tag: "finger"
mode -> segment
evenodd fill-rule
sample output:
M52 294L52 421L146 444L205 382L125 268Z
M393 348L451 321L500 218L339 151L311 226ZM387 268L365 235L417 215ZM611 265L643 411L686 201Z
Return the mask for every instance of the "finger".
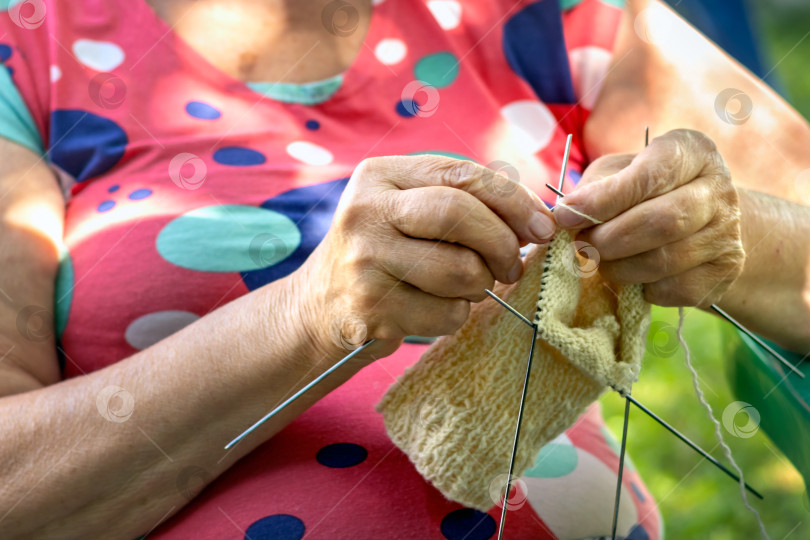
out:
M463 298L470 301L477 302L486 298L485 289L491 289L494 284L494 277L480 256L472 250L453 244L412 239L406 239L393 245L383 264L385 270L393 277L431 295L446 298Z
M388 195L394 201L390 205L390 223L403 234L413 238L438 240L460 244L478 253L484 260L494 276L501 282L513 283L520 275L514 276L519 261L519 244L517 236L492 210L470 194L456 189L433 186L393 192Z
M714 218L717 207L712 201L713 183L712 178L701 178L680 187L669 193L645 201L605 223L584 231L577 238L592 244L598 251L602 261L612 261L627 258L653 250L661 246L678 242L700 231Z
M430 186L442 186L461 190L477 198L503 220L517 235L521 242L546 243L556 231L556 225L550 212L539 196L513 179L509 180L493 171L471 161L460 160L434 155L417 156L394 156L364 160L354 172L361 182L371 182L369 188L376 191L390 189L406 190Z
M591 226L593 222L567 209L568 207L602 222L612 219L641 202L671 191L699 176L714 176L726 170L712 141L698 132L687 130L675 130L653 140L651 144L636 156L627 167L599 181L589 183L573 191L565 199L564 204L555 208L554 214L558 224L564 228L577 229Z
M653 283L668 277L684 274L690 270L714 260L717 255L717 244L719 235L716 229L708 227L689 237L657 248L646 252L617 260L611 260L600 259L600 271L604 278L613 283L621 284Z
M470 311L470 302L460 298L441 298L424 292L403 282L398 282L380 303L378 314L372 322L371 331L374 336L383 339L399 339L408 335L416 335L428 337L452 334L465 323Z
M644 299L653 304L667 307L684 306L695 306L705 308L719 301L739 274L734 269L717 261L713 261L696 267L675 276L671 276L655 282L644 285Z

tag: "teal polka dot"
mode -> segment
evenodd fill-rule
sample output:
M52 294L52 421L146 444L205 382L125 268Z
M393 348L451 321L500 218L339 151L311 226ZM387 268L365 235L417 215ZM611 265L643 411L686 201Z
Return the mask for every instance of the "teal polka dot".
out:
M625 4L625 0L601 0L604 4L612 5L619 8L624 8Z
M437 88L442 88L447 86L454 82L458 75L460 65L456 57L452 53L446 52L441 52L426 56L419 60L414 68L414 72L415 78L433 86Z
M560 8L562 10L567 10L572 8L575 7L583 1L581 0L559 0Z
M578 462L577 449L572 445L566 444L550 443L543 447L539 453L535 465L524 473L525 476L537 478L556 478L568 475L575 470Z
M425 151L414 152L407 155L438 155L452 158L456 159L474 161L476 161L462 154L452 152L433 150L427 150Z
M169 223L161 230L156 241L157 250L164 259L175 265L193 270L215 272L240 272L256 270L274 265L285 259L297 249L301 241L301 232L292 220L279 212L256 207L240 205L218 205L197 209L180 216ZM265 249L272 237L273 250Z
M74 271L71 257L66 250L61 255L55 284L54 299L54 322L57 339L61 338L67 323L70 308L72 301L72 293L74 285Z
M0 11L5 11L9 10L15 6L16 5L22 2L24 0L0 0Z

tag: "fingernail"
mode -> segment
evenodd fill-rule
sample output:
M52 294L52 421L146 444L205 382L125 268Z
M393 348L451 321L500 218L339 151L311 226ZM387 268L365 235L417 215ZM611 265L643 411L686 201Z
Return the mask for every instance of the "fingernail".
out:
M549 217L542 213L537 213L529 219L528 228L538 242L543 243L552 237L556 231L556 226L553 220Z
M557 222L561 227L569 229L572 228L576 228L586 223L586 219L569 210L569 207L579 211L579 209L573 206L563 205L558 205L554 210L554 216Z
M523 269L523 263L521 259L518 259L515 264L508 273L507 276L510 282L510 283L514 283L518 281L522 275Z

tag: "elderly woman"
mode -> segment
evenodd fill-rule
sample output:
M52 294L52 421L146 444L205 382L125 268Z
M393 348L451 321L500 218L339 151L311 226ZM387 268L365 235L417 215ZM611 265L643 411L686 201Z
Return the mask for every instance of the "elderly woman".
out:
M0 535L4 538L383 538L489 538L499 509L484 514L448 501L423 480L387 437L374 405L399 373L418 358L424 346L402 342L405 337L453 334L494 281L513 283L522 276L521 245L548 243L558 226L577 230L599 253L601 273L615 283L643 283L648 301L665 306L721 306L760 334L798 351L810 347L807 271L810 211L799 203L802 171L810 167L810 130L792 109L677 17L653 1L571 1L229 0L136 0L118 2L28 0L3 3L0 144L0 442ZM595 408L555 443L589 473L577 477L563 461L539 462L530 473L548 482L509 517L512 538L579 538L609 534L617 460ZM619 533L630 538L659 538L661 525L654 503L636 474L627 472ZM361 343L374 337L374 345L227 453L223 444ZM574 133L565 203L603 222L597 226L564 209L550 213L544 183L556 176L566 133ZM644 125L658 135L642 150Z

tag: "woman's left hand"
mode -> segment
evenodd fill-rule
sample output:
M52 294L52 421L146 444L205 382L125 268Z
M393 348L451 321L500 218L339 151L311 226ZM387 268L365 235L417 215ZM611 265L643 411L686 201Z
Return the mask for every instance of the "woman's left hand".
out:
M554 214L559 225L565 229L580 230L577 239L593 246L598 254L597 264L604 278L618 284L643 283L646 301L663 306L707 306L718 301L742 271L745 260L741 231L738 195L724 161L712 140L700 132L689 130L675 130L653 140L640 154L613 154L596 159L585 171L577 187L561 201ZM603 222L597 225L567 210L567 206ZM580 250L595 259L592 249Z

